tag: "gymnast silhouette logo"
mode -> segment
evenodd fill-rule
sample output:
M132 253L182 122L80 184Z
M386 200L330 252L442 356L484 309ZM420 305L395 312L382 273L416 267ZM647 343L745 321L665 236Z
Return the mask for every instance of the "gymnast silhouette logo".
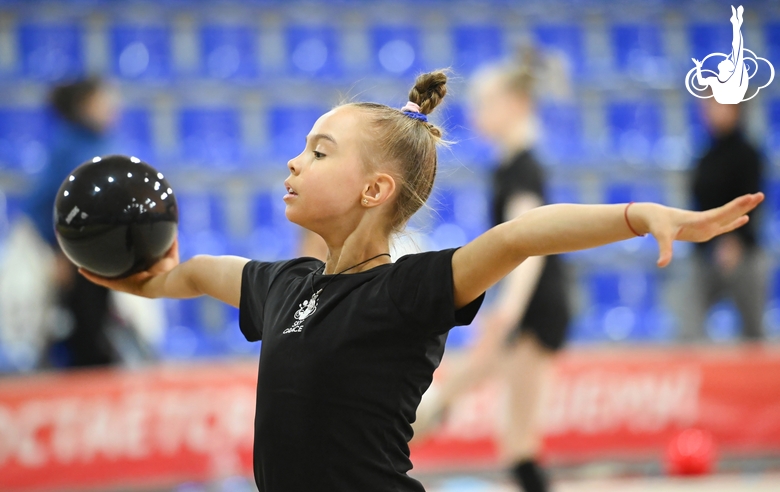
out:
M304 320L311 316L317 310L318 297L322 289L313 294L310 300L305 300L299 305L299 309L294 314L294 318L295 320L291 326L283 331L282 334L297 333L302 332Z
M744 40L741 32L743 8L741 4L736 10L731 5L732 13L731 21L733 34L732 41L732 52L728 55L721 53L714 53L710 54L700 61L693 57L695 67L688 72L685 79L686 87L691 94L699 98L705 98L714 97L719 104L737 104L751 99L756 96L761 89L769 85L774 77L774 68L770 62L744 47ZM750 80L759 72L759 62L764 62L770 71L769 80L763 85L756 88L755 93L745 98ZM718 73L708 69L702 69L702 65L710 58L723 58L718 64ZM695 93L704 91L707 87L711 88L713 94L704 96ZM707 73L711 76L702 76Z

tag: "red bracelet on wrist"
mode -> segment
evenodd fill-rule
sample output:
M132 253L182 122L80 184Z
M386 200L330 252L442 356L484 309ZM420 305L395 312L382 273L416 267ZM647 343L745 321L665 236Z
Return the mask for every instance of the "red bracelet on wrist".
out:
M647 234L639 234L631 225L628 218L628 210L630 206L635 202L631 201L626 206L624 210L624 216L626 223L628 227L631 231L633 233L637 236L639 237L643 237Z

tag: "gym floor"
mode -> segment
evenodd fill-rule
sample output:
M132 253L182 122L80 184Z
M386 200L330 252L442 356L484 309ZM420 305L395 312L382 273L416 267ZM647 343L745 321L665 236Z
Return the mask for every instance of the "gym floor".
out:
M780 473L768 474L715 475L704 477L682 478L651 477L579 479L567 479L554 482L553 491L558 492L704 492L776 492L780 489ZM472 477L459 477L455 478L445 478L425 484L427 492L517 492L517 488L507 481Z

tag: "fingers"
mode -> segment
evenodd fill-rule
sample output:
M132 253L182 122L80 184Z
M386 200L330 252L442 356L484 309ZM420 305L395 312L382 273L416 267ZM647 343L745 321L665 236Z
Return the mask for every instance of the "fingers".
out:
M659 257L657 261L657 267L664 268L671 262L673 254L673 236L670 234L660 234L656 236L659 247Z
M150 272L140 272L125 278L115 279L111 279L100 276L80 267L79 273L92 282L98 285L114 290L136 294L140 292L139 286L151 277Z
M731 223L721 229L716 235L725 234L745 225L749 221L749 217L745 215L739 217Z
M88 271L83 268L78 268L78 272L86 278L94 283L101 283L108 279L106 279L93 273Z
M764 199L764 194L760 192L758 193L744 195L736 198L719 208L713 209L716 213L716 221L722 223L731 224L736 218L749 212L756 208Z
M79 268L78 272L88 280L94 283L105 287L110 288L112 282L111 280L88 271L83 268Z

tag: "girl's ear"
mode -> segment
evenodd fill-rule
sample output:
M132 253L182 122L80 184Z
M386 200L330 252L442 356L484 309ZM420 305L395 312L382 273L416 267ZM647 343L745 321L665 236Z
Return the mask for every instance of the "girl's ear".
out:
M369 207L377 206L388 201L394 195L396 188L395 180L391 175L384 173L379 173L374 178L365 188L361 200L364 206Z

